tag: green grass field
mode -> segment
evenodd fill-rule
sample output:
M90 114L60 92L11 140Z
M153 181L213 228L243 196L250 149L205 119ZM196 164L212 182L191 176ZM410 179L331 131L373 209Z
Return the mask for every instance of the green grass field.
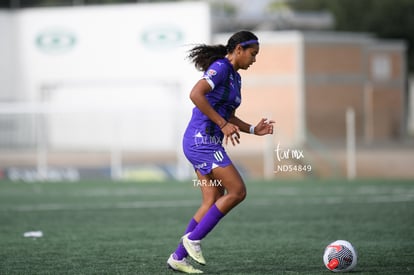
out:
M322 256L325 245L337 239L344 239L353 243L358 252L359 262L353 273L364 274L414 274L414 182L406 181L367 180L351 182L338 180L322 181L279 181L270 182L248 181L248 198L224 218L218 226L203 240L203 251L208 265L199 268L208 274L331 274L323 265ZM121 182L37 183L33 184L0 182L0 274L177 274L166 268L166 260L175 247L188 221L199 204L200 196L199 191L191 180L187 182L141 183ZM23 237L24 232L41 230L45 236L39 238Z

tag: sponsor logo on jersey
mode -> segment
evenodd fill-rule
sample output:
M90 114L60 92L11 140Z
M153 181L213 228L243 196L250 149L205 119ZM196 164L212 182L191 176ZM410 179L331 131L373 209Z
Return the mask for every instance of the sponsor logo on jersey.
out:
M207 72L207 75L210 77L212 77L216 75L217 73L217 71L213 69L209 69Z

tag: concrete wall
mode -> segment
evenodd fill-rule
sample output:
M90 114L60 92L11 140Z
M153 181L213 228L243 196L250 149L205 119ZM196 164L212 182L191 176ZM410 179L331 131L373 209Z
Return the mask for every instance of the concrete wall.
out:
M393 140L403 136L405 80L405 45L401 42L396 42L391 45L387 41L377 40L369 37L354 36L342 37L338 34L315 39L311 36L305 39L306 89L306 107L308 131L313 135L323 140L343 140L345 136L345 113L347 108L354 108L356 115L356 133L358 138L362 138L367 141L384 140Z
M57 150L106 150L116 145L127 150L161 150L174 151L187 121L192 105L188 98L188 92L201 75L185 58L190 45L194 43L209 43L211 39L210 20L210 10L207 3L182 2L174 3L137 4L27 9L0 13L0 32L2 36L0 44L0 100L29 103L25 105L5 106L0 107L0 148L29 146L41 140ZM46 115L40 119L37 117L40 112ZM16 117L22 118L20 122L16 123ZM7 130L7 137L1 137Z
M15 38L15 33L18 27L15 23L14 17L13 13L8 12L0 10L0 33L1 37L0 42L0 100L10 101L16 98L15 81L17 72L16 67L18 60L16 60L16 52L14 51L16 44Z
M273 33L257 33L261 42L261 48L256 63L247 71L242 71L243 80L243 102L238 113L249 122L255 122L260 116L268 116L276 120L277 139L286 144L302 144L309 135L322 141L343 141L345 137L345 113L347 108L354 108L356 113L356 133L358 138L368 141L399 139L403 136L405 80L405 44L401 41L378 40L366 34L275 32ZM252 137L245 137L249 146L254 146L259 141L251 141Z

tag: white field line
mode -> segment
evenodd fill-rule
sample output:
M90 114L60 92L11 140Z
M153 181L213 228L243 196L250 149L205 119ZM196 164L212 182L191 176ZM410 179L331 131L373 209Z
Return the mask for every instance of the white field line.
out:
M5 207L0 210L1 212L8 211L27 212L38 211L63 211L67 210L72 211L95 210L110 209L137 209L160 208L175 208L190 207L194 208L199 206L201 202L200 200L171 200L167 201L140 201L111 203L75 204L53 203L47 203L20 205L14 205L10 207ZM243 204L249 205L262 206L282 204L309 205L315 205L319 204L326 205L349 203L365 204L384 203L414 202L414 193L409 193L405 194L375 195L364 196L358 195L350 197L337 196L323 197L305 197L301 198L295 197L290 198L287 196L270 198L254 199L247 198Z
M314 197L296 198L298 197L288 199L285 197L279 200L279 202L277 198L273 199L262 199L253 201L248 204L255 205L272 205L283 204L308 205L315 205L319 204L324 205L329 205L349 203L358 204L364 204L387 203L414 202L414 194L400 194L398 195L382 195L370 196L338 197L334 196L326 197Z
M118 209L134 209L157 208L166 208L185 207L189 207L198 206L200 203L200 201L192 200L177 200L173 201L144 201L126 202L98 204L65 204L55 203L47 204L49 203L44 203L33 205L18 205L11 207L1 209L4 211L31 212L34 211L54 211L77 210L81 211L86 210Z

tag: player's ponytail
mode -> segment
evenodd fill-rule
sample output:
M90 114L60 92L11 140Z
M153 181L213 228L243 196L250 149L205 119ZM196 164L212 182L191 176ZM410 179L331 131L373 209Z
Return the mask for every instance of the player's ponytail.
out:
M239 43L243 48L248 48L255 44L259 44L258 39L252 32L248 31L239 31L230 37L226 46L222 45L206 45L204 44L198 45L191 49L189 51L188 57L198 70L202 71L206 71L211 64L218 59L224 58L228 53L232 53Z
M227 49L226 46L222 45L208 45L202 44L192 48L189 52L188 57L194 64L197 69L201 71L206 71L208 68L215 60L220 59L225 57L227 53Z

